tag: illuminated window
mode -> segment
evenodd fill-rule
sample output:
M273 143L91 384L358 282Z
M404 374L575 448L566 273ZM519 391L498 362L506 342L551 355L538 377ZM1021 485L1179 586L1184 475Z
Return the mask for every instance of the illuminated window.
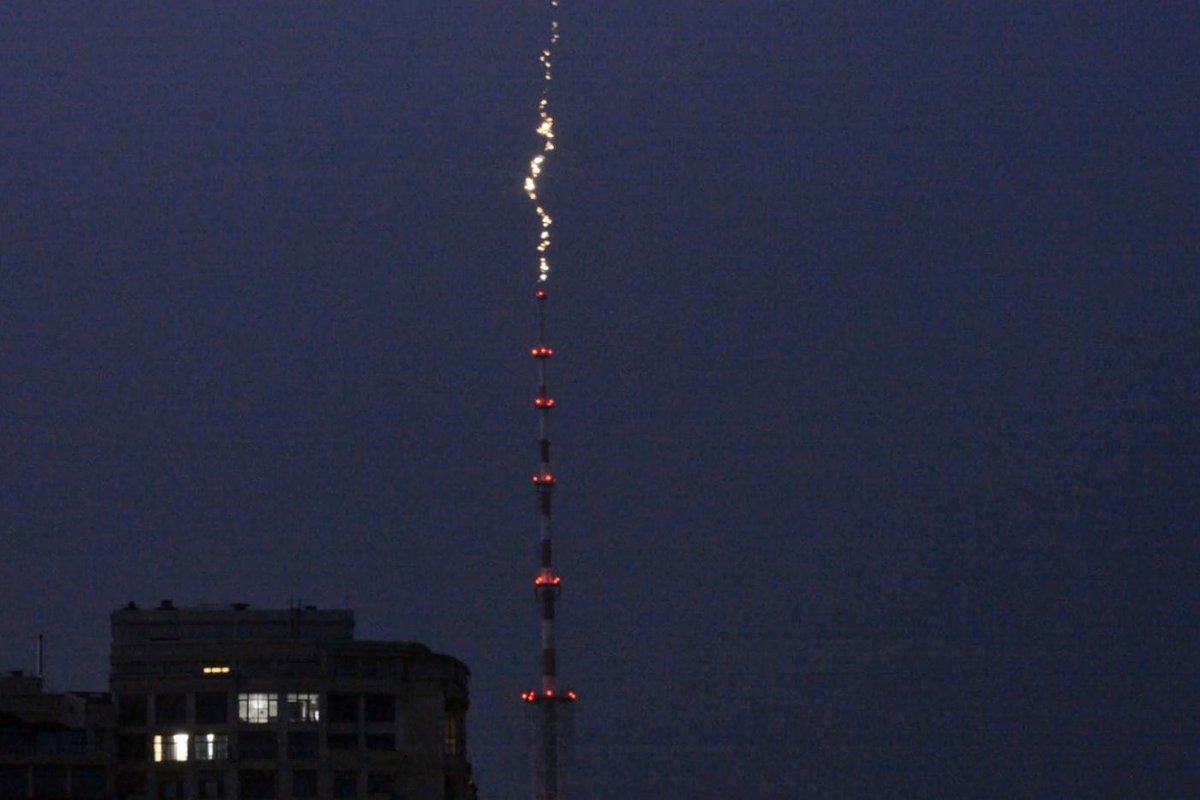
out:
M185 733L166 735L156 734L153 738L153 757L155 762L183 762L188 760L188 747L189 735Z
M229 742L229 736L225 733L197 733L193 740L194 755L196 759L202 761L223 760L228 758Z
M317 722L320 718L319 703L319 695L314 693L286 694L286 704L289 723Z
M226 675L230 673L230 667L226 665L212 665L203 667L203 674L208 675Z
M444 728L444 751L446 755L456 756L461 754L462 716L462 711L450 710L446 714Z
M239 693L238 698L238 707L239 719L244 722L255 724L263 724L275 721L278 715L277 696L273 694L263 693Z

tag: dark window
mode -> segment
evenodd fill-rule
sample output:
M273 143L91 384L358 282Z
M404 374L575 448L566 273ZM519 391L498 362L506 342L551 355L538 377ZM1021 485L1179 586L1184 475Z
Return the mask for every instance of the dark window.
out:
M146 736L141 734L133 734L131 735L118 735L117 740L117 749L118 761L122 763L132 763L146 761L148 752Z
M99 767L75 767L72 773L72 796L81 800L101 800L108 797L106 769Z
M7 755L22 755L31 753L33 749L33 738L29 730L15 727L0 728L0 753Z
M312 798L317 796L318 784L318 773L314 770L293 771L292 778L292 797L297 798Z
M195 723L200 724L222 724L227 722L228 716L228 702L227 695L222 692L200 692L195 694Z
M66 797L68 792L68 774L66 766L33 766L33 793L36 798L53 798Z
M197 778L197 791L198 795L201 800L219 800L225 797L225 789L224 776L220 773L211 773L201 772Z
M352 694L330 694L328 698L329 714L329 721L333 723L358 723L358 695Z
M85 751L86 740L84 731L74 730L39 730L36 735L34 752L38 755L50 756L83 755Z
M357 773L349 771L335 771L333 775L333 798L357 798Z
M0 768L0 798L26 798L28 794L28 767L5 766Z
M393 733L368 733L365 737L365 745L367 750L376 751L391 751L395 750L395 738Z
M392 800L395 790L396 779L394 775L381 773L371 773L368 777L368 796L373 800L376 798L386 798L386 800Z
M239 775L239 796L245 800L273 800L275 796L275 773L271 771L241 771Z
M161 773L158 777L158 795L159 800L182 800L184 797L184 779L182 774L176 773Z
M365 715L367 723L389 723L395 721L395 699L394 695L374 694L368 694L365 700Z
M186 695L182 693L155 694L155 720L157 724L182 724L186 722Z
M328 748L331 750L357 750L358 746L358 736L354 733L348 733L346 734L328 734L327 739Z
M262 759L275 760L278 756L278 737L274 732L258 731L243 731L238 734L238 747L237 756L243 759Z
M116 779L116 793L118 800L126 800L130 798L137 798L137 800L143 800L146 792L146 776L144 772L119 774Z
M128 726L144 726L147 721L147 704L145 695L120 695L118 699L118 724Z
M314 759L318 758L319 741L317 732L313 731L306 732L289 732L287 740L288 744L288 755L289 759L301 760L306 759Z

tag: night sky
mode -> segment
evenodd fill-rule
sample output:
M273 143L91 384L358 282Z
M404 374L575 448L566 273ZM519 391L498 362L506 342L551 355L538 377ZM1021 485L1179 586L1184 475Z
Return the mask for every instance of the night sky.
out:
M541 182L556 223L549 312L556 472L556 561L566 585L559 613L560 674L578 693L574 798L1200 797L1200 454L1200 7L1194 2L563 0L553 99L559 147ZM126 601L354 607L361 637L423 641L472 668L471 754L483 798L517 800L529 786L520 694L538 683L534 369L537 219L520 186L532 153L547 2L117 2L9 0L0 9L0 667L32 667L36 634L46 634L48 681L58 689L105 687L109 612Z

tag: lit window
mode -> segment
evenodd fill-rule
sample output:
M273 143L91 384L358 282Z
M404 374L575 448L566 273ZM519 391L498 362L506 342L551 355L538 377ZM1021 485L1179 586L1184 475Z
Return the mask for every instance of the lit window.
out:
M275 721L278 715L277 696L273 694L263 693L239 693L238 702L239 719L244 722L255 724L263 724Z
M448 710L445 718L444 731L444 751L446 755L455 756L460 755L462 726L463 716L461 711L455 710Z
M211 666L203 666L203 674L208 675L226 675L230 673L230 667L225 665L215 665Z
M189 735L184 733L169 735L156 734L153 739L153 753L155 762L183 762L188 760L188 745Z
M194 736L194 754L196 759L202 761L223 760L228 758L229 736L224 733L201 733Z
M316 722L320 720L319 703L319 695L315 693L306 693L292 694L288 693L286 697L286 702L289 722L297 723L308 722Z

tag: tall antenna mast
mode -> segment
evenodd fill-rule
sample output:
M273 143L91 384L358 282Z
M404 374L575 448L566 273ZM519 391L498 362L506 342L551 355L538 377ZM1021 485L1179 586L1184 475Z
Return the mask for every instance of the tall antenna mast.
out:
M526 692L523 696L531 711L534 775L533 800L566 800L564 753L570 728L570 708L577 696L574 691L559 691L554 625L556 603L559 597L562 581L553 568L552 523L552 499L556 484L550 459L549 414L555 403L547 388L547 363L554 353L545 340L545 318L546 290L540 287L535 293L538 312L538 343L531 351L538 368L538 392L534 401L539 416L539 463L532 480L538 496L540 547L540 567L535 580L535 595L540 611L541 639L541 690Z
M552 499L556 483L551 466L549 427L550 410L556 405L547 387L547 364L553 353L546 340L546 286L550 271L550 262L546 255L551 243L551 216L539 201L537 181L547 154L554 149L553 118L549 110L548 88L552 77L552 58L559 39L557 19L551 19L549 42L538 58L543 68L543 92L538 106L539 122L536 133L543 139L541 151L530 161L530 171L525 181L525 193L534 204L541 228L537 249L539 255L536 300L538 340L531 353L537 364L538 390L534 402L539 418L539 462L532 479L538 498L540 544L540 564L535 581L535 595L539 609L541 634L541 690L526 692L522 697L530 711L533 770L532 800L566 800L565 754L569 749L570 713L577 695L571 691L561 691L558 686L555 635L555 606L560 594L561 579L553 569L552 524ZM551 9L557 9L559 0L550 0Z

